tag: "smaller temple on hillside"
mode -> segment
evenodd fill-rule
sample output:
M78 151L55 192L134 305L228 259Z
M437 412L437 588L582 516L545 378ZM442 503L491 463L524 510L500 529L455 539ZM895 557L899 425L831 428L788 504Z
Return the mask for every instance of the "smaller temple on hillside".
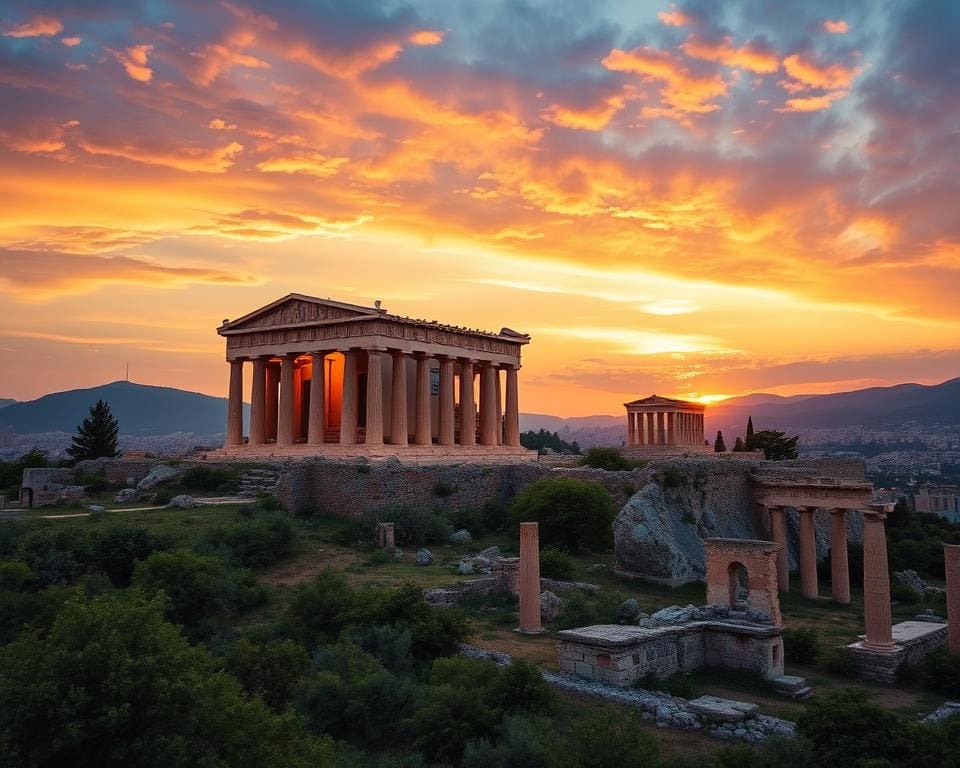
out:
M667 454L691 452L703 452L709 449L704 433L704 404L654 395L624 404L627 412L627 451L631 453Z

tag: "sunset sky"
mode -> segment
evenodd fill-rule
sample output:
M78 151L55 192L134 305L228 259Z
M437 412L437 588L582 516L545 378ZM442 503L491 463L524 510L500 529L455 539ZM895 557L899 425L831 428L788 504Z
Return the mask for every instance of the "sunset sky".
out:
M225 395L228 372L216 326L292 291L385 308L392 312L493 330L506 326L532 334L521 374L521 410L565 416L621 412L623 401L652 393L708 399L760 391L787 394L834 391L909 381L932 383L960 375L960 2L831 2L463 1L99 0L4 2L0 13L0 396L20 399L120 379L129 360L132 380Z

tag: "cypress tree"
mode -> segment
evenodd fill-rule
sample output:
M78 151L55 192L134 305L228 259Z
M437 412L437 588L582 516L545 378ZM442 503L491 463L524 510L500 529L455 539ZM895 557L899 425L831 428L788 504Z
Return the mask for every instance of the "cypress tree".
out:
M754 434L754 429L752 421L752 416L748 416L748 421L746 429L746 438L748 442Z
M718 430L717 433L714 445L714 451L720 453L725 452L726 450L724 440L722 435L722 431Z
M742 438L738 436L735 441L735 444L733 448L733 452L742 452L746 451Z
M77 433L73 438L71 447L67 451L74 461L78 461L103 457L112 458L118 456L118 449L117 442L119 427L117 420L113 417L109 405L102 400L98 400L96 404L90 408L89 414L77 428Z

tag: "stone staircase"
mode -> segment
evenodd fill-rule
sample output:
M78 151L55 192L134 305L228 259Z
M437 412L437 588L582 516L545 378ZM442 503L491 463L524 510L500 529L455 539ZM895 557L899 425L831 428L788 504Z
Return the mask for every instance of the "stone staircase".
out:
M238 495L242 497L255 497L261 494L276 494L279 478L279 473L272 469L255 469L249 471L241 477Z
M810 698L812 694L812 688L807 686L805 678L792 675L783 675L769 679L770 681L780 693L784 694L797 701L804 701Z

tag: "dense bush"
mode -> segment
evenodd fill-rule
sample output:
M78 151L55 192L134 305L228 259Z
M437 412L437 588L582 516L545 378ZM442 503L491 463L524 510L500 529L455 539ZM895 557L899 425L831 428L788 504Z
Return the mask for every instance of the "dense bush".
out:
M509 507L503 500L497 497L494 497L487 500L484 504L482 510L482 517L485 530L491 532L501 531L509 525L510 520Z
M665 488L679 488L686 484L687 477L683 470L677 467L666 467L663 473L663 484Z
M544 544L557 546L567 551L576 552L581 550L602 551L609 549L613 544L612 524L616 511L612 498L603 485L571 478L546 478L531 484L518 495L511 506L511 513L515 522L532 521L540 523L540 539Z
M62 607L48 634L25 633L0 650L0 750L4 764L32 768L68 765L83 768L130 765L181 768L202 765L258 768L332 765L334 747L305 735L296 717L273 715L261 701L244 697L238 682L218 668L204 648L190 646L175 627L163 621L160 601L149 602L135 593L122 597L75 598Z
M395 541L398 546L421 546L425 544L445 542L452 531L448 522L435 511L410 505L395 505L382 510L375 515L375 522L393 522L395 527Z
M953 698L960 696L960 655L955 655L942 648L925 657L922 667L922 678L924 686L932 690Z
M296 530L287 516L275 513L269 513L252 519L220 526L208 532L201 540L200 549L204 552L226 552L235 563L248 567L260 567L272 564L289 556L293 550L296 540Z
M619 596L606 592L589 593L578 590L572 590L565 595L557 622L556 629L560 630L592 625L616 623L618 610L623 600Z
M612 471L624 471L642 468L646 462L634 460L626 458L618 448L597 446L586 450L579 462L580 465Z
M252 696L260 696L272 710L281 711L292 701L295 690L309 665L309 656L302 646L290 640L270 640L258 643L242 638L230 644L224 660L227 671L239 680L246 692Z
M266 595L264 588L256 583L253 573L243 568L232 568L220 558L179 549L166 552L156 552L147 559L136 564L132 584L151 597L163 591L167 599L166 614L172 621L185 625L193 634L205 632L212 616L223 611L238 611L264 602Z
M0 461L0 492L15 496L19 489L22 478L23 470L27 468L41 468L49 466L46 450L34 449L12 461Z
M793 663L808 664L814 661L819 654L821 649L817 632L813 629L808 627L801 628L788 628L783 630L783 637L785 660Z
M542 577L560 580L572 580L575 572L575 567L573 561L569 556L557 549L553 548L545 548L540 553L540 574Z
M886 531L890 572L911 569L927 577L944 579L943 543L960 544L960 524L951 523L936 515L912 512L902 498L886 520Z
M326 516L322 515L313 519L317 527L319 537L324 541L341 546L354 547L363 547L373 543L373 528L371 524L352 518Z
M183 472L180 479L180 485L185 489L210 492L235 493L239 487L239 475L235 470L211 465L196 465L190 467Z

